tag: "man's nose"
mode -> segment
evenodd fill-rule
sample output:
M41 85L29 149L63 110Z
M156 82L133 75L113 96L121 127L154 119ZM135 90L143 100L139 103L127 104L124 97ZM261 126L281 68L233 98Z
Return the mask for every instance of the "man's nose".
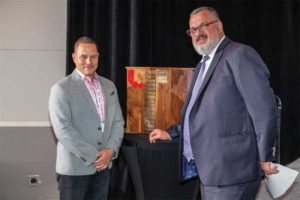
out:
M89 64L92 63L92 59L89 57L87 57L86 62L87 63Z

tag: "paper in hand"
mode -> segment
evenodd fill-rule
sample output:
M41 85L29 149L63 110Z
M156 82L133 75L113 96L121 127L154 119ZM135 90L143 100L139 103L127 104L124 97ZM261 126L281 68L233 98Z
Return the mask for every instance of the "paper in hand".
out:
M297 171L284 166L276 163L272 163L272 166L277 166L279 171L279 173L271 175L266 178L266 186L269 191L274 199L280 197L285 194L295 181L297 176L299 172Z

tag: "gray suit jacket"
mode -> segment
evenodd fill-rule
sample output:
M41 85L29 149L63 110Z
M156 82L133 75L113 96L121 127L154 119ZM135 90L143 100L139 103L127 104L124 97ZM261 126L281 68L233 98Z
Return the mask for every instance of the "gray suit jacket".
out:
M66 77L53 86L51 89L49 101L49 109L50 117L55 134L58 140L57 149L56 172L65 175L87 175L95 173L96 170L92 163L96 158L96 153L103 148L109 148L113 149L117 157L124 133L124 123L116 89L114 85L110 80L100 77L100 83L104 93L106 102L105 115L105 128L103 132L101 131L100 120L96 107L90 94L85 84L75 69L72 74ZM111 167L111 162L109 167Z
M275 98L272 90L269 85L269 72L266 66L260 57L253 48L243 44L237 43L225 38L219 46L203 81L196 101L190 113L189 124L191 140L191 146L199 176L204 185L228 185L242 183L257 180L262 171L259 165L259 161L272 161L272 148L275 142L277 115L277 110ZM195 72L187 99L183 108L181 117L183 121L167 130L172 137L180 139L180 157L182 160L182 126L184 119L185 113L199 69L199 64ZM182 161L180 161L180 178L182 178Z

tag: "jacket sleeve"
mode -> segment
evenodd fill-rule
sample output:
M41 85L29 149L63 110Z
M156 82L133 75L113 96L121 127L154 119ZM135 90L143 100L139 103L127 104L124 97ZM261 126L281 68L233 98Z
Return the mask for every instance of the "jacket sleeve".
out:
M177 124L176 124L170 127L166 130L169 134L173 141L179 141L180 137L181 128L181 124L179 123Z
M82 160L85 164L87 166L91 165L96 159L97 148L84 141L79 133L74 127L71 120L72 116L71 108L67 93L60 84L56 84L51 88L49 100L49 112L52 125L56 136L59 142L69 151Z
M241 46L236 52L232 68L236 84L245 102L248 113L249 113L253 123L257 139L257 143L259 154L259 159L262 161L273 161L272 148L275 144L277 120L278 113L276 103L275 97L272 89L269 84L269 71L267 67L264 63L261 58L254 49L248 46Z

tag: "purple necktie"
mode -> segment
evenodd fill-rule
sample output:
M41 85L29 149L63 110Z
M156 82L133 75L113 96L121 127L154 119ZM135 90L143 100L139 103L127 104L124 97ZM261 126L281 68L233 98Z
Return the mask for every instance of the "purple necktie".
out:
M200 89L202 81L204 77L203 76L205 69L205 62L211 57L207 56L204 56L203 60L200 67L200 71L194 84L194 87L192 91L191 97L186 110L184 120L183 134L184 138L183 137L184 143L183 154L189 163L192 158L193 160L193 155L191 147L190 138L189 124L189 120L190 112L195 102L195 101Z

